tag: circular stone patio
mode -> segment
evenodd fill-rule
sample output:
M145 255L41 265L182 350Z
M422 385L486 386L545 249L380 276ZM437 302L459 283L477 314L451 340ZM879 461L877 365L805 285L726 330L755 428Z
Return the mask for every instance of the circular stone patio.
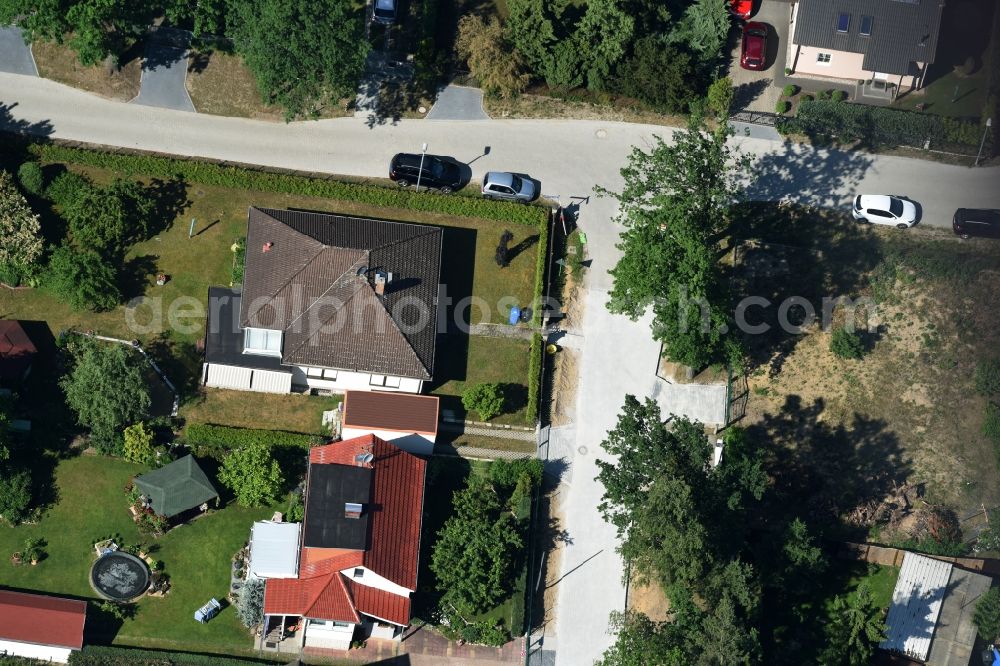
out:
M131 554L119 551L115 551L102 556L92 564L90 576L91 585L98 594L106 599L119 602L129 601L143 594L149 586L150 578L150 571L146 562Z

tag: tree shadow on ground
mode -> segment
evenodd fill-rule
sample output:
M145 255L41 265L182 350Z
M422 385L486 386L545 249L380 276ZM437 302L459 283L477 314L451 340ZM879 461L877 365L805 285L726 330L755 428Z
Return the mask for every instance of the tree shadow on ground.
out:
M0 102L0 131L20 135L43 137L50 136L54 131L54 127L49 120L33 122L17 118L15 112L18 102L9 103ZM27 157L27 144L23 142L13 142L13 146L8 146L9 142L4 140L4 150L0 152L6 153L13 149L3 160L5 164L9 158L16 158L18 163Z
M146 231L146 237L137 240L146 240L170 228L176 218L185 212L193 202L187 196L188 183L182 177L175 177L169 180L153 179L145 186L146 193L154 203L154 216Z
M823 207L844 207L853 195L857 186L873 163L873 157L865 152L833 149L818 149L808 145L786 142L782 147L760 157L753 164L750 177L744 192L749 199L756 201L775 201L786 200L803 205Z
M777 519L801 516L811 523L837 527L839 517L862 503L883 498L908 478L913 471L896 434L888 430L886 422L855 413L851 422L847 425L824 419L825 401L819 397L810 404L804 404L798 395L789 395L778 413L765 415L759 423L749 426L746 431L755 441L768 443L766 465L774 481L773 490L765 498L761 514ZM859 533L842 535L864 538L863 527Z
M118 275L118 285L124 300L127 301L134 297L142 296L150 285L150 277L156 275L157 270L156 255L147 254L130 258L122 263Z
M745 110L758 98L765 92L772 82L766 79L762 79L742 84L735 87L731 109L734 112Z
M507 260L508 258L508 263L513 261L521 254L533 246L539 241L539 234L534 234L523 239L514 246L508 249Z
M515 413L526 406L528 399L527 388L524 384L505 383L501 385L501 391L504 398L503 413Z
M198 348L195 342L184 340L180 341L171 339L165 334L161 334L143 347L147 353L174 385L180 395L180 400L183 405L197 397L201 374L201 366L203 354Z

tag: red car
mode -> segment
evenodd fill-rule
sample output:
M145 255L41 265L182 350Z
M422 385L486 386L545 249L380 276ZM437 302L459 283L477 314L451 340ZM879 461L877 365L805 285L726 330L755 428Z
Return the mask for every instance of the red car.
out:
M742 43L740 64L742 68L750 70L761 70L765 69L766 60L768 25L757 22L749 22L744 25L742 33Z
M753 9L753 0L730 0L728 8L731 14L740 19L745 20L749 18Z

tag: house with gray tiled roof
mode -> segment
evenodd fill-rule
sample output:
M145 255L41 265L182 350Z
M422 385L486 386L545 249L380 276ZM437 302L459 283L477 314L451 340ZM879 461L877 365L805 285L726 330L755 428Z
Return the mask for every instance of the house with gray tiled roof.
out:
M928 69L935 60L944 0L797 0L792 6L787 66L797 75L840 80L853 85L865 80L863 93L878 97L890 97L920 88L924 85Z
M437 302L443 232L439 227L292 210L250 208L248 216L243 286L231 288L210 288L202 382L207 386L266 392L376 390L418 393L433 377L437 331Z

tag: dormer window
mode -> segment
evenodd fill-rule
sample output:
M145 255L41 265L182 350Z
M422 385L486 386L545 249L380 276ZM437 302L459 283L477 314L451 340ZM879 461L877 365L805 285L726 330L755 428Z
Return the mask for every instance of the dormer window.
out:
M282 331L254 328L245 328L244 353L249 354L281 356Z
M860 25L859 34L863 36L870 36L872 32L873 22L873 16L862 16Z
M848 13L840 13L838 19L837 28L837 32L842 33L846 33L849 31L851 15Z

